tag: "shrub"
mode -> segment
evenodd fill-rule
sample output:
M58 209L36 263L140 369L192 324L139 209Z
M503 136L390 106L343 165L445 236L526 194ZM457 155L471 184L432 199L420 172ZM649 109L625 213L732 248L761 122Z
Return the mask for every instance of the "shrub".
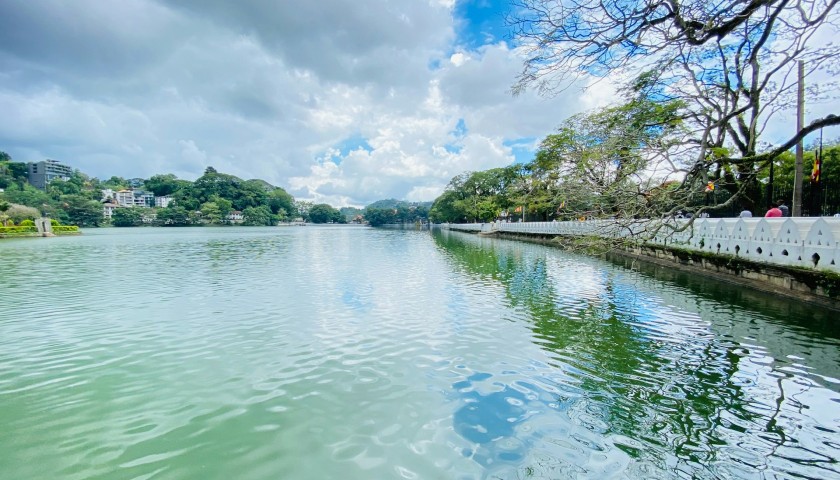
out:
M7 227L0 227L0 235L12 235L30 233L37 233L37 228L34 226L11 226Z
M53 227L58 226L61 224L55 219L50 219L50 222Z
M34 227L35 225L34 221L30 219L27 219L20 221L19 226L23 226L30 227L30 226Z
M79 228L80 227L71 225L69 226L54 226L53 228L53 232L57 233L64 232L79 232Z
M19 223L24 220L33 220L41 216L39 210L35 208L16 204L11 204L11 207L6 212L10 220L16 223Z

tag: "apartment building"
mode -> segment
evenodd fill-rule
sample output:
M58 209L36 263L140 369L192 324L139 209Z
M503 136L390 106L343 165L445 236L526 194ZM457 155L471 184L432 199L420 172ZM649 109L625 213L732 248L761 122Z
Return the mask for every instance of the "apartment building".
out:
M113 215L114 210L121 207L119 205L113 202L113 200L110 200L103 204L103 217L107 219L111 219Z
M69 180L73 172L71 167L63 164L55 160L48 159L40 162L31 162L27 163L28 173L28 182L35 187L44 190L49 183L56 178L64 180Z
M161 208L167 208L171 202L173 197L169 196L157 196L155 197L154 198L154 203L156 207Z
M140 190L127 189L114 192L113 197L120 206L127 207L139 207L143 208L150 207L155 204L155 198L153 193L147 192Z

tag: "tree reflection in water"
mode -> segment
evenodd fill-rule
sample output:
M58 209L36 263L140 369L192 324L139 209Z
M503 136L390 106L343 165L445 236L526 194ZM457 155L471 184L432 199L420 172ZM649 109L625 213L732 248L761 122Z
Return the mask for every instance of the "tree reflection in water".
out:
M475 374L453 385L463 401L453 416L454 431L476 445L475 452L465 452L481 464L520 460L540 441L519 432L529 418L548 412L561 413L571 425L557 435L577 436L572 443L563 438L543 439L573 450L581 446L593 450L618 448L648 475L661 474L708 478L723 476L749 477L760 471L781 475L838 473L837 439L829 413L810 409L796 398L817 395L820 402L839 397L797 365L774 342L774 336L763 336L768 330L802 343L802 336L814 338L814 345L798 346L805 356L814 347L814 363L820 363L819 344L826 333L787 326L788 318L774 318L750 309L750 305L721 302L719 294L664 282L629 271L618 269L598 260L575 256L537 245L476 237L452 232L440 232L433 235L437 245L465 274L501 284L510 307L527 311L534 343L546 352L551 371L543 374L546 388L531 386L531 395L523 395L521 385L489 381L495 372ZM836 335L827 350L836 359ZM516 448L501 448L509 438Z

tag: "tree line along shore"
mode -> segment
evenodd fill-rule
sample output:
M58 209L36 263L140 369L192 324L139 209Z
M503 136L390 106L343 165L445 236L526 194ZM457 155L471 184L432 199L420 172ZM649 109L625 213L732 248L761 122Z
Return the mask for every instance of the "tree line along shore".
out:
M266 226L297 222L322 224L329 223L381 223L427 221L430 202L413 203L391 199L377 201L364 208L345 207L337 208L330 205L297 200L285 190L262 180L243 180L235 176L219 172L210 166L196 181L182 180L171 174L159 174L146 179L137 178L129 179L114 176L106 180L91 177L78 170L65 177L52 179L42 190L30 184L27 178L27 163L13 162L9 155L0 152L0 221L4 228L31 227L34 219L45 215L59 224L90 228L110 225L120 227L148 225L165 226L228 225ZM155 199L162 199L163 206L154 204ZM125 204L122 197L127 195L130 203Z

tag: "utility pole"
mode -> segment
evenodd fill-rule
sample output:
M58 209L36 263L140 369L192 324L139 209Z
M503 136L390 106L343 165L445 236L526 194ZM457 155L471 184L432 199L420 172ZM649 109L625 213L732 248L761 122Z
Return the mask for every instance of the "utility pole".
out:
M769 166L769 177L766 194L767 194L767 202L768 206L774 201L773 197L774 187L774 167L775 159L772 159Z
M796 147L795 167L794 178L794 184L791 217L800 217L802 213L802 195L803 173L803 139L800 139ZM804 123L804 94L805 90L804 83L804 61L798 60L798 90L797 113L797 134L802 131Z

